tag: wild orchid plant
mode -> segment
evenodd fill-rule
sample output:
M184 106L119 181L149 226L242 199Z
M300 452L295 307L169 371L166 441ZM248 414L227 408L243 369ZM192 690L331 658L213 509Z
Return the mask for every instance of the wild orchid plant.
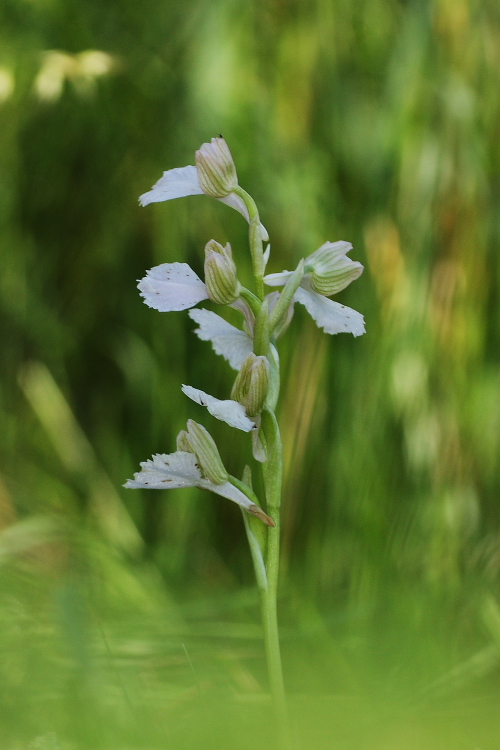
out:
M222 136L202 145L196 153L196 165L166 171L151 190L140 197L141 205L204 193L238 210L249 223L249 241L255 284L254 291L244 288L239 281L230 243L224 247L212 239L205 246L204 283L185 262L164 263L151 269L137 285L147 305L162 312L178 311L190 308L205 300L235 308L242 316L242 328L236 328L214 312L206 309L190 310L189 315L199 325L195 331L200 339L211 342L216 353L222 355L237 373L229 400L220 400L194 387L183 385L182 390L190 399L206 407L213 416L251 435L253 457L262 465L264 497L259 499L252 488L251 469L246 465L241 480L228 474L213 438L203 426L190 419L178 436L176 453L158 455L141 464L142 470L124 485L129 488L170 489L194 486L211 491L237 503L241 507L261 600L269 678L280 742L284 748L287 744L286 707L280 653L276 607L279 563L280 515L283 468L282 442L275 412L280 388L279 358L276 343L291 323L295 301L303 304L319 327L331 335L346 331L358 336L365 332L362 314L329 299L361 275L364 266L346 257L353 245L345 241L327 242L297 265L294 271L264 275L270 252L267 232L261 223L255 201L238 183L236 169L229 149ZM264 285L283 288L265 295Z

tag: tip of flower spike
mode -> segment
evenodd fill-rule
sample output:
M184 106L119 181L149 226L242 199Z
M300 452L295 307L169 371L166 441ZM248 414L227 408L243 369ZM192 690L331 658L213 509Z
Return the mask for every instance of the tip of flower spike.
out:
M248 512L261 520L265 524L271 527L275 527L275 523L272 518L265 513L258 505L254 504L248 507Z

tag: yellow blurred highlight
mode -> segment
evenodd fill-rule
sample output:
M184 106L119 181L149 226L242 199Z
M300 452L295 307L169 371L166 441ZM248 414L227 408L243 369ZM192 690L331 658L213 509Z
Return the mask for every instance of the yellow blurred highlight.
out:
M101 530L115 546L129 553L137 553L142 547L143 541L136 527L111 481L100 465L91 445L76 420L64 396L47 368L42 363L33 362L22 369L19 378L20 385L47 434L66 469L86 481L91 508L96 521Z
M97 50L87 50L74 55L59 51L47 51L44 55L44 59L34 83L34 89L39 99L49 102L58 100L62 94L66 80L72 81L79 93L87 93L93 86L96 78L110 73L117 67L117 59L108 53Z
M366 227L364 234L365 244L369 269L374 279L381 305L383 318L401 311L406 307L409 296L409 284L406 273L404 258L401 251L399 230L389 217L382 216L377 218Z

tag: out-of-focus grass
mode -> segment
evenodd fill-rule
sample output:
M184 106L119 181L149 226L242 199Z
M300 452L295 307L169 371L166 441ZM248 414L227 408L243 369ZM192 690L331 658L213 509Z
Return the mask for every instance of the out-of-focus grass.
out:
M300 748L496 748L498 744L500 493L499 123L500 19L496 3L441 0L399 3L388 0L236 3L225 0L157 4L66 2L30 3L13 0L0 7L0 323L2 370L0 397L0 741L8 748L125 747L266 747L270 720L257 599L239 513L226 502L188 490L168 494L127 492L120 487L151 453L171 451L188 415L203 421L220 443L230 473L239 474L248 458L246 441L181 399L180 384L186 382L225 398L232 383L230 369L190 332L193 325L184 314L159 315L142 304L133 283L153 264L186 260L200 273L206 240L231 241L244 281L249 271L244 221L215 201L200 197L140 209L137 200L167 168L189 164L198 145L221 131L234 151L241 183L257 198L273 247L272 272L293 266L327 239L350 239L366 273L338 299L364 313L368 332L362 339L324 337L298 309L288 337L281 345L284 377L281 410L286 461L281 608L286 679Z

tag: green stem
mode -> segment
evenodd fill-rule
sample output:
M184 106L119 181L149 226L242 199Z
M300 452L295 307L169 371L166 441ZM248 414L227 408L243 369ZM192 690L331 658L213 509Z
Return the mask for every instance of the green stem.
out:
M262 413L262 431L268 459L263 465L263 478L268 512L276 526L267 528L267 544L260 548L265 552L266 586L263 580L262 571L257 570L258 557L256 545L249 539L261 595L261 604L268 671L279 750L291 750L291 742L282 669L277 616L277 603L280 533L280 510L283 472L283 453L280 433L274 410L279 391L279 362L276 350L270 347L270 335L268 306L264 302L256 316L254 335L254 353L269 356L271 364L272 385L268 399L268 406ZM264 273L265 265L261 227L258 210L253 198L239 186L234 191L245 203L249 216L249 241L254 274L256 295L260 301L264 301ZM301 266L292 279L298 284L303 273ZM288 299L282 304L288 307ZM280 306L278 314L282 312Z
M267 502L267 513L274 519L275 527L268 529L267 556L266 556L267 590L261 590L261 603L269 678L280 750L289 750L291 745L281 660L277 614L277 600L279 565L280 527L280 512L283 466L283 452L279 428L274 411L265 410L262 414L262 425L267 441L268 460L263 466L264 483Z
M259 213L254 200L242 187L238 186L233 190L244 202L249 214L249 241L253 267L257 296L260 300L264 300L264 284L263 280L264 270L264 259L263 246Z

